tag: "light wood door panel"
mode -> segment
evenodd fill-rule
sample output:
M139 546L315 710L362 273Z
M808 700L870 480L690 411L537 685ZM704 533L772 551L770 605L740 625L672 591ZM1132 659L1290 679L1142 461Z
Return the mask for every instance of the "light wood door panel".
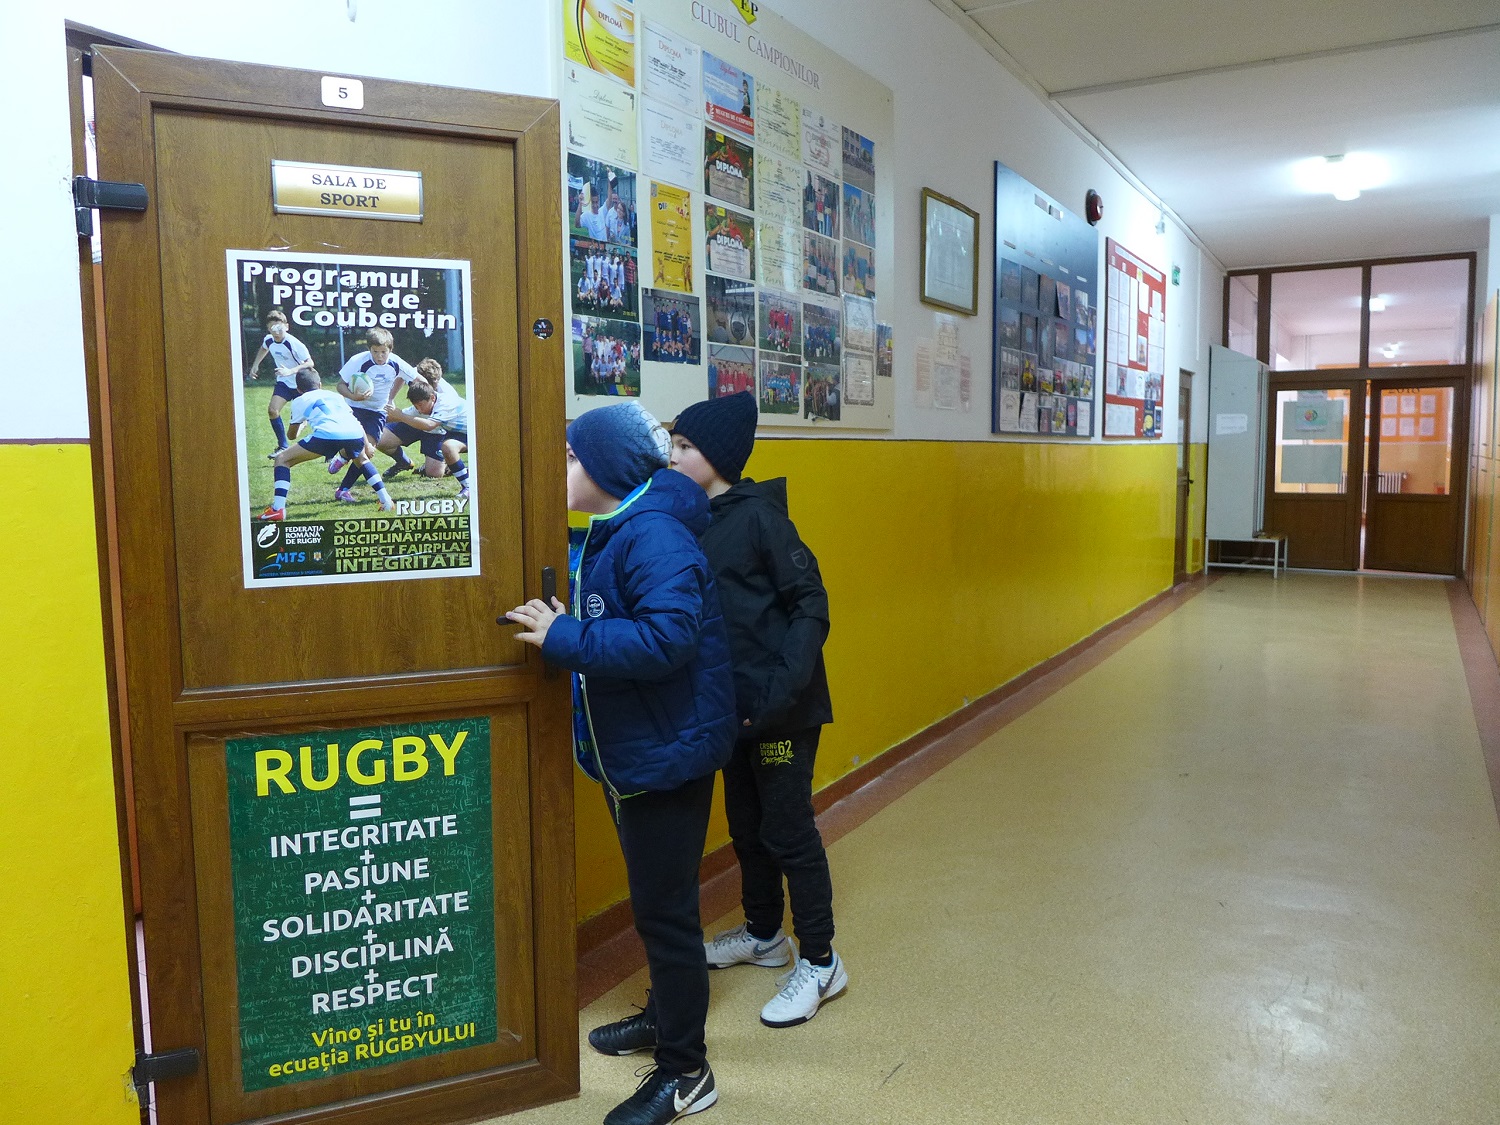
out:
M568 684L493 622L496 609L540 592L542 567L565 567L562 339L524 331L539 316L561 323L559 115L552 101L366 79L362 114L325 109L317 74L109 48L96 51L93 64L100 178L146 184L152 202L144 213L102 215L102 361L91 368L100 424L102 528L119 575L114 602L122 738L130 743L152 1039L156 1051L195 1048L203 1061L195 1075L157 1084L157 1116L162 1125L217 1125L274 1115L283 1121L385 1125L470 1120L577 1093L578 1076ZM246 873L258 874L233 819L246 813L228 785L246 769L241 746L316 743L320 734L485 720L490 765L466 779L482 789L489 837L496 1033L491 1041L268 1088L247 1088L242 1072L240 953ZM480 575L248 591L241 568L231 332L224 254L234 248L467 260L471 263ZM420 224L273 214L268 191L271 158L423 171L427 214ZM339 812L342 824L357 820L353 800Z

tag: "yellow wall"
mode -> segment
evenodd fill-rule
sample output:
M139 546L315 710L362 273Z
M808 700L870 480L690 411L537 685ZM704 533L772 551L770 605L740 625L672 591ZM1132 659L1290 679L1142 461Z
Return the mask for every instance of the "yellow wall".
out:
M4 757L9 780L0 789L0 895L5 903L0 931L0 965L7 967L0 988L0 1090L4 1090L0 1118L30 1125L104 1125L139 1121L124 1082L133 1054L112 760L104 672L89 450L83 445L0 445L0 475L6 482L6 527L0 539L0 570L7 576L3 612L0 617L6 668Z
M761 442L748 470L757 478L790 477L793 517L820 557L835 616L826 652L837 717L825 736L817 777L819 788L1125 613L1171 584L1175 450L1170 445L1028 444L784 440ZM0 932L0 962L13 967L0 991L0 1059L6 1059L4 1118L44 1125L135 1121L124 1080L133 1052L93 531L91 471L86 446L0 446L0 471L8 483L8 522L0 553L8 580L3 626L8 644L7 760L18 783L0 788L0 886L9 908ZM626 887L613 833L596 787L577 774L578 916L587 917L624 897ZM1194 449L1196 559L1201 560L1201 485L1206 454ZM716 814L709 847L727 842L723 818Z
M758 479L788 476L792 516L821 563L834 620L826 651L835 715L821 745L816 780L819 788L1121 616L1171 584L1175 529L1176 448L1172 445L1026 444L811 440L761 440L746 472ZM579 916L584 919L626 896L623 866L598 789L579 774L575 786ZM1197 570L1202 560L1202 483L1206 477L1206 446L1194 446L1194 500ZM709 849L727 842L727 830L716 809Z

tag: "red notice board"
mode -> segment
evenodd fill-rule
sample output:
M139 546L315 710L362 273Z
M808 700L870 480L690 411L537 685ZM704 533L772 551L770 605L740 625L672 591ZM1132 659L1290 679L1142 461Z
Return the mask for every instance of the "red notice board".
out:
M1118 439L1161 439L1163 431L1163 387L1164 383L1166 274L1112 239L1106 239L1106 322L1103 437Z

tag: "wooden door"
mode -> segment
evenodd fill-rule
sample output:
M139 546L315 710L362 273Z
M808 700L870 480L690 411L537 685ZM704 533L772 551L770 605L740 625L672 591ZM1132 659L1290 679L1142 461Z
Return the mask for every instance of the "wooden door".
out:
M1188 526L1190 491L1193 482L1190 478L1191 462L1191 416L1192 374L1181 370L1179 377L1179 433L1177 466L1176 533L1174 560L1174 585L1186 580L1189 530Z
M1368 490L1367 534L1364 565L1370 569L1459 575L1464 516L1467 419L1467 378L1449 376L1440 378L1411 378L1377 383L1372 396L1371 442L1371 484Z
M1363 379L1299 379L1274 382L1268 395L1265 526L1268 533L1286 535L1289 564L1299 568L1349 570L1359 569L1364 464L1365 384Z
M568 1095L578 1089L570 762L567 685L494 621L496 611L541 592L543 568L565 566L561 342L530 330L537 317L560 323L559 129L555 102L365 79L359 111L327 108L321 75L105 48L93 62L100 178L147 185L147 211L103 214L104 375L98 375L106 531L117 572L122 726L132 754L153 1049L196 1048L202 1060L196 1075L158 1085L158 1120L167 1125L248 1121L431 1122L473 1119ZM381 511L371 490L341 507L320 458L292 467L284 522L257 514L276 489L269 386L241 383L270 303L286 311L330 388L339 363L358 359L371 319L394 330L411 363L436 356L452 391L468 401L467 446L449 467L469 473L467 498L444 476L392 480L395 511ZM360 214L277 213L272 202L272 161L421 174L420 221L388 221ZM281 290L250 268L277 266Z

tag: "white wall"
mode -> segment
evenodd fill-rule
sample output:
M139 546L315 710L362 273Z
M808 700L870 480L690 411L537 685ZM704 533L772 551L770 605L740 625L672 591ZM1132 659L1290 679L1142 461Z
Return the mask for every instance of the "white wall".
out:
M368 76L554 97L560 54L560 21L550 0L429 0L418 6L387 0L359 0L355 22L348 19L348 0L306 0L282 9L208 4L190 0L70 0L62 4L0 3L0 41L6 45L8 90L25 94L25 111L14 105L7 117L8 150L23 154L0 180L0 213L5 214L5 259L14 266L0 271L0 304L28 338L45 340L44 359L36 364L0 364L0 439L75 440L88 435L76 250L70 189L72 175L63 20L67 19L179 53L360 76Z
M1156 235L1157 210L928 0L833 0L815 5L787 0L763 0L765 5L821 40L892 89L895 99L895 227L898 243L893 295L881 294L880 315L895 325L898 394L896 437L989 440L993 161L1001 160L1076 212L1091 187L1107 202L1101 229L1165 271L1181 266L1181 284L1168 290L1167 382L1179 368L1205 372L1207 343L1219 340L1221 274L1170 222L1165 235ZM44 364L0 366L0 395L13 408L0 414L0 438L75 439L87 436L76 258L68 184L71 179L63 18L182 53L324 71L555 97L559 85L560 32L557 0L432 0L418 7L387 0L359 0L354 23L346 17L348 0L310 0L297 6L295 35L260 9L227 8L182 0L71 0L60 8L6 4L2 15L11 89L27 91L27 111L11 115L10 151L27 153L1 181L6 215L26 220L7 223L7 258L26 267L0 271L0 303L29 334L48 341ZM974 361L973 407L966 415L918 408L912 398L913 341L933 335L933 311L916 301L919 198L924 185L961 200L982 214L980 316L962 319L961 342ZM1169 394L1164 439L1176 439L1175 397ZM13 409L18 400L37 403L32 409Z
M881 293L880 316L895 326L897 387L897 438L990 439L990 391L993 249L993 162L999 159L1078 215L1090 187L1105 197L1105 217L1100 224L1101 279L1104 237L1112 237L1169 274L1174 264L1181 267L1181 285L1168 287L1167 405L1164 440L1177 440L1175 383L1179 368L1206 374L1208 342L1219 343L1223 275L1172 222L1163 236L1154 231L1160 213L1039 101L1037 97L928 0L850 0L813 4L800 0L760 0L768 7L832 47L894 91L896 135L895 220L898 243L894 302ZM961 201L982 214L979 316L961 319L961 344L974 358L974 407L966 414L916 408L911 377L915 339L932 337L934 311L917 301L920 191L927 186ZM1206 402L1206 380L1200 380L1197 396Z

